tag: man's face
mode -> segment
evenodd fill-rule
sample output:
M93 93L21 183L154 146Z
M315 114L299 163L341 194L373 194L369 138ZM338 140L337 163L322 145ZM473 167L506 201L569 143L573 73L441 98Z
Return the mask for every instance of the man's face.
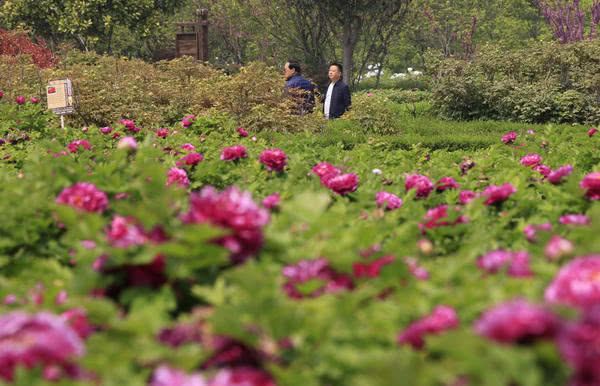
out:
M284 75L285 79L288 79L296 73L295 69L290 69L289 67L289 63L286 62L284 66Z
M329 79L333 82L338 81L341 77L342 75L339 69L336 65L333 65L329 67L328 75Z

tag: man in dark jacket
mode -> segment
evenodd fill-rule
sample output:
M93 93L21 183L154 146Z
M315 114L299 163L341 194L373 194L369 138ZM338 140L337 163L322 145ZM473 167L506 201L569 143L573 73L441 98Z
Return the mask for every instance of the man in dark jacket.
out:
M311 113L314 109L315 104L314 85L308 80L301 75L301 68L299 63L290 59L284 66L284 76L286 80L285 89L285 93L290 96L295 103L294 110L293 112L299 115L303 115L307 113Z
M329 79L331 81L326 91L323 110L324 114L327 119L333 119L338 118L351 107L351 97L349 87L341 80L343 68L341 64L335 62L330 64L328 74Z

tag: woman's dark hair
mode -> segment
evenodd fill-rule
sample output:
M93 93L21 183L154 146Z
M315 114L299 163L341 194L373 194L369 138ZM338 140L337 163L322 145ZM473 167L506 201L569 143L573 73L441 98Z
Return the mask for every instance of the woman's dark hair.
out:
M331 62L329 65L329 67L334 66L338 67L339 71L342 72L343 72L343 67L340 63L336 62Z
M301 67L299 62L295 60L287 60L288 66L289 69L294 69L296 73L301 74Z

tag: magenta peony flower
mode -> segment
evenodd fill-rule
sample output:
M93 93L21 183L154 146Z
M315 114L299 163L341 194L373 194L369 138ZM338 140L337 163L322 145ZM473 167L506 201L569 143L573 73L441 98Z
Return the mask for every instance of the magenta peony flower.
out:
M187 223L208 223L227 230L231 233L214 241L231 251L230 259L235 263L242 262L259 251L263 243L263 227L269 222L270 216L267 210L258 206L253 200L249 192L243 192L232 186L220 193L211 186L203 188L199 193L192 193L190 197L190 210L182 216L182 220Z
M391 193L383 191L379 191L381 192L376 193L375 199L377 207L382 207L387 210L392 210L399 209L403 204L402 199L395 195Z
M156 368L152 376L149 386L212 386L212 384L207 383L201 374L197 373L189 375L181 371L169 367L165 365L162 365Z
M166 128L159 128L156 133L157 136L161 138L166 138L169 134L169 130Z
M590 128L587 133L589 137L591 137L598 132L598 129L596 128Z
M386 265L390 264L394 262L395 258L394 256L388 255L389 256L384 256L370 263L354 263L353 268L354 276L358 278L373 278L378 277L382 268Z
M133 151L137 150L138 146L137 141L132 137L128 136L121 139L120 139L117 145L117 149L124 149L129 151Z
M182 119L181 123L182 127L187 128L191 126L194 122L196 120L196 116L194 115L187 115Z
M67 145L69 152L73 153L77 153L80 149L86 150L90 150L91 148L91 144L86 140L76 140L71 142Z
M25 104L26 100L27 99L23 96L18 96L15 98L15 102L19 105L21 105Z
M419 224L420 229L423 231L426 229L430 229L443 226L449 226L469 222L463 215L457 216L460 208L454 207L452 209L454 213L453 214L454 219L452 220L449 219L448 206L444 204L428 210L424 217L424 222Z
M460 167L461 175L464 175L471 169L476 165L475 162L469 159L464 159L459 166Z
M441 305L440 306L436 306L432 313L414 322L407 328L399 334L397 340L400 345L407 344L411 345L416 349L421 349L424 345L424 335L437 334L444 331L458 327L459 321L456 312L452 307Z
M108 127L103 127L99 129L101 133L106 135L107 134L111 133L114 130L112 129L114 128L106 126Z
M178 167L187 166L194 166L201 162L204 158L202 154L198 153L189 153L176 162L176 166Z
M486 198L485 205L490 205L503 202L509 198L512 194L516 192L516 190L510 183L506 183L500 186L490 185L484 190L482 194Z
M549 241L546 246L544 250L546 256L551 260L555 260L572 253L574 249L573 243L568 240L556 235L554 235Z
M527 252L514 252L503 250L496 250L479 257L477 261L477 266L481 269L489 273L496 273L502 269L507 268L508 275L514 277L527 277L532 275L529 264L529 256Z
M169 186L176 183L180 187L186 188L189 186L190 182L187 175L186 170L174 167L168 170L167 176L167 180L166 185Z
M279 207L281 198L279 193L273 193L265 198L262 202L262 205L266 208L271 210L275 209Z
M517 299L496 306L486 311L474 324L474 328L477 333L490 339L502 343L530 343L537 339L554 337L560 325L558 317L543 307L531 304L525 300Z
M591 200L600 200L600 172L594 172L585 176L580 183L580 187L586 191L585 196Z
M410 273L416 278L419 280L428 280L429 278L429 272L423 267L419 265L417 260L411 257L406 257L404 260L409 269Z
M433 189L433 184L428 177L422 175L416 174L406 175L405 182L405 188L407 192L411 189L415 189L417 198L427 198Z
M276 149L269 149L265 150L260 154L259 161L269 170L279 172L283 171L287 163L287 155L283 150L275 148Z
M236 367L228 369L221 369L211 381L209 386L277 386L270 376L270 375L262 370L250 367Z
M18 300L17 296L14 294L9 294L7 295L6 295L3 301L3 304L6 305L11 305L16 304L16 303Z
M30 99L30 103L33 104L38 104L40 101L40 99L36 97L31 97Z
M140 130L140 128L136 127L135 123L133 120L125 119L121 119L120 122L123 126L124 125L127 130L133 132L139 132Z
M106 194L91 183L81 182L64 189L56 198L56 203L68 205L81 211L102 213L108 206L108 199Z
M451 177L442 177L436 184L436 189L439 193L440 192L450 189L457 189L461 186Z
M2 99L4 95L4 93L1 89L0 91L0 99Z
M544 177L548 177L552 172L552 170L551 168L547 166L542 164L538 164L532 168L533 170L538 172L539 173Z
M546 288L545 295L545 300L551 303L559 303L577 307L586 308L600 303L600 255L592 255L574 259L561 268L550 285Z
M248 132L245 128L241 127L238 127L237 129L237 133L241 136L239 137L248 137L249 133Z
M222 150L220 157L221 160L228 161L234 161L242 158L246 158L247 156L246 148L244 146L240 145L234 145L236 146L226 147Z
M340 195L345 195L354 192L357 188L359 183L359 179L357 175L353 173L346 174L341 174L330 178L326 180L325 185L331 190Z
M477 198L478 194L470 190L464 190L459 193L459 202L460 204L465 205Z
M200 326L195 323L186 323L184 324L179 324L171 328L165 328L160 331L157 337L158 340L163 344L176 348L189 343L202 343L202 332Z
M0 316L0 340L2 349L0 351L0 377L8 382L12 381L15 369L21 365L29 369L42 365L45 369L56 368L58 377L63 374L72 377L77 375L77 369L72 362L75 358L84 355L84 346L82 341L75 331L59 316L45 312L32 315L17 311Z
M521 165L529 167L534 167L541 163L542 159L542 157L538 154L532 153L534 154L527 154L526 156L522 157L520 161Z
M583 214L568 214L560 217L559 220L560 223L566 225L579 225L583 226L588 225L590 224L590 220L589 217Z
M563 180L563 179L571 174L574 168L570 165L565 165L549 173L547 177L549 182L555 185L559 184L564 181Z
M180 146L181 149L187 152L194 152L195 150L195 146L190 143L186 143Z
M131 246L142 245L146 243L148 239L143 229L134 218L116 215L113 219L109 227L106 231L106 236L110 245L119 248L127 248Z
M502 142L506 144L510 144L514 142L517 138L517 134L515 131L511 131L501 137Z
M90 323L85 310L81 308L74 308L68 310L61 314L62 319L74 330L81 339L87 339L94 331L94 326Z
M346 290L353 289L353 284L352 280L349 276L337 272L331 268L328 261L324 258L320 258L312 260L302 260L295 264L284 267L282 271L283 275L287 280L283 285L283 289L290 298L299 299L309 297L317 297L325 293L334 293ZM302 286L307 283L321 283L318 287L315 285L310 285L310 292L306 289L302 291Z
M551 231L552 229L552 224L550 223L544 223L542 224L529 224L524 228L523 232L529 242L535 242L536 240L536 236L538 231Z
M322 185L326 185L327 180L341 174L341 170L337 168L331 164L326 162L320 162L312 168L312 173L316 175L320 178Z

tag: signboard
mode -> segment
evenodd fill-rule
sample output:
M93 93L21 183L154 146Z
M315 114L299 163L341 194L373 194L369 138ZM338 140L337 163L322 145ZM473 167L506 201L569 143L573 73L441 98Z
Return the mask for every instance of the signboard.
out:
M208 61L208 10L204 9L198 9L196 12L196 20L193 22L185 22L177 23L177 29L175 45L176 47L176 57L190 56L199 61Z
M48 109L52 110L56 114L62 115L71 114L74 112L74 103L72 83L69 79L64 79L60 80L55 80L48 83L46 90L48 105Z

